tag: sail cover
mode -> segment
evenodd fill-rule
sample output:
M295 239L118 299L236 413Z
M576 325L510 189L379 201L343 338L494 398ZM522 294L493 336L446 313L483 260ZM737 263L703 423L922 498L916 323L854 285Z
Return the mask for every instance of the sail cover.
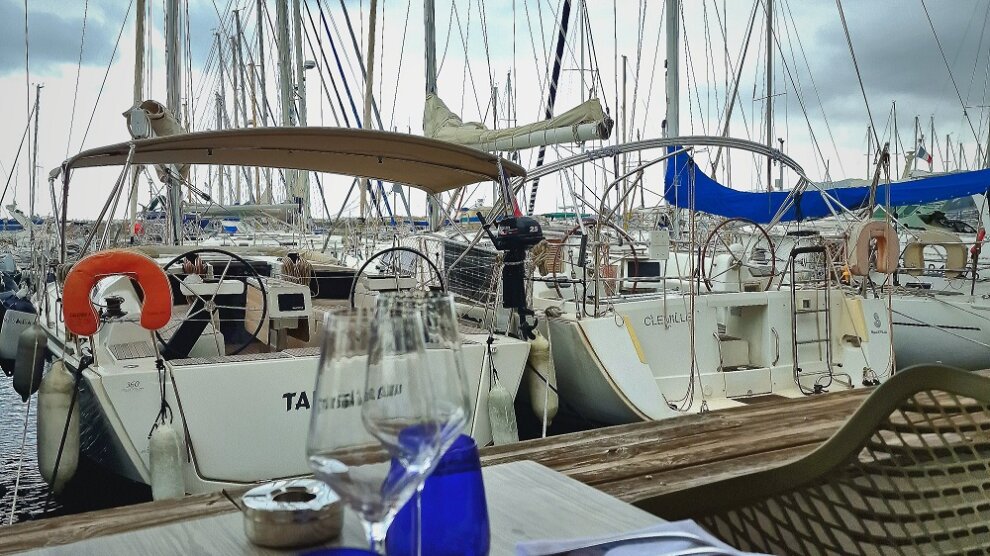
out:
M682 208L692 208L696 210L724 217L744 218L763 224L772 222L782 206L788 206L778 221L790 221L828 217L844 208L852 210L865 207L869 202L870 186L833 188L822 190L809 188L797 193L787 192L748 192L735 190L719 183L704 173L686 152L674 156L668 161L665 179L665 197L669 203ZM990 169L985 169L923 178L890 184L890 206L912 205L985 193L990 187ZM876 192L877 203L887 203L887 185L879 185Z
M452 112L440 98L428 93L424 111L424 134L428 137L487 151L511 151L560 143L579 142L596 139L607 139L610 135L613 122L604 112L598 99L593 98L558 116L540 122L492 131L479 122L463 122L461 118Z

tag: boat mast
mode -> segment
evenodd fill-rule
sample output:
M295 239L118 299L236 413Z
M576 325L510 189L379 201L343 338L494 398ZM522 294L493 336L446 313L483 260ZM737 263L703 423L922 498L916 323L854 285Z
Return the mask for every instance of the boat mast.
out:
M181 87L179 23L179 0L166 0L166 68L167 82L166 87L167 97L166 101L168 109L181 125ZM171 165L165 181L167 194L170 230L168 230L172 244L179 246L182 242L182 222L181 185L177 179L178 169L176 165Z
M262 126L268 127L268 103L266 81L265 46L264 31L265 24L264 20L265 8L264 0L257 0L256 12L257 22L256 21L259 59L256 67L260 78L259 85L261 92L261 110L260 110ZM266 168L264 171L265 179L264 203L272 203L271 177L270 169Z
M233 102L233 128L240 128L240 102L238 94L239 79L238 78L238 60L235 37L228 37L232 59L231 74L231 82ZM236 204L241 204L242 200L241 183L241 177L239 172L234 171L234 200ZM234 13L236 18L236 10Z
M931 160L929 163L929 172L933 172L934 157L934 153L937 148L937 139L935 134L934 119L933 114L930 117L930 139L931 147L933 150L931 154L932 156Z
M29 208L28 217L32 222L35 215L35 205L37 185L37 175L38 165L37 161L38 153L38 136L39 122L40 100L40 92L43 87L41 84L36 84L36 94L33 112L34 117L33 128L33 142L32 153L29 158L31 162L29 204ZM33 226L31 226L31 236L33 239Z
M368 36L368 46L366 54L365 88L363 113L361 124L362 128L368 129L372 128L371 118L372 114L375 51L377 19L377 10L378 4L377 0L371 0L370 5ZM365 207L365 193L369 187L369 182L368 178L362 178L360 183L361 197L361 216L364 217ZM432 225L431 219L431 230L436 228Z
M145 19L145 0L136 0L135 45L135 60L133 98L134 104L136 107L143 101L144 51ZM139 166L134 166L131 170L131 184L129 200L129 223L130 233L133 235L137 217Z
M426 73L425 79L427 95L437 95L436 43L435 20L435 0L424 0L425 51ZM440 225L440 204L434 194L427 194L427 212L430 230L437 230ZM362 206L362 211L364 206L364 187L361 192Z
M218 70L219 89L216 95L216 128L219 130L225 129L224 107L225 91L225 67L223 42L220 36L219 31L215 35L217 43L218 62L219 72ZM225 206L226 202L226 188L224 183L225 167L218 164L217 170L218 192L218 201L220 206Z
M279 87L281 106L281 125L287 127L295 125L295 120L292 108L291 89L291 84L289 72L291 66L288 21L288 9L287 0L276 0L276 43L278 55ZM285 176L287 189L290 195L296 190L296 172L292 170L285 170Z
M772 113L773 91L773 37L772 33L773 17L773 0L765 0L767 9L766 30L766 144L769 149L773 149L773 126ZM768 191L773 191L772 172L772 158L768 157L767 162L767 185Z
M233 10L235 21L235 37L231 44L234 50L236 83L239 83L240 88L239 103L241 127L248 127L247 104L247 99L246 90L248 86L247 76L245 74L245 66L242 45L242 41L243 33L240 16L240 10ZM251 172L245 169L243 173L246 189L250 198L253 187L251 180ZM236 104L238 91L235 85L235 106ZM238 187L238 195L240 195L240 187ZM240 179L240 173L237 178Z
M302 43L302 24L300 4L300 0L293 0L293 30L295 61L296 93L298 112L298 126L307 126L307 115L306 92ZM302 197L303 222L308 222L311 214L309 171L298 171L296 187L299 189L293 194Z
M679 0L666 0L666 96L665 137L675 137L679 135L679 39L680 31Z
M916 170L917 166L917 154L920 143L921 140L919 136L920 130L920 121L918 116L915 116L914 121L914 149L911 164L912 169Z
M666 111L663 127L664 137L675 137L679 135L679 39L680 31L679 8L679 0L666 0L665 10L666 28L666 73L665 77ZM680 238L680 220L675 213L672 224L672 234L674 238ZM669 159L664 164L674 164L673 159Z
M986 148L984 152L984 159L977 162L982 162L983 168L990 168L990 130L988 130L988 134Z
M895 148L893 169L896 172L899 165L899 157L900 153L899 148L899 135L897 123L896 101L892 101L893 136L893 140Z
M867 151L866 156L867 160L866 164L867 172L867 179L869 179L872 169L872 127L868 125L867 128Z

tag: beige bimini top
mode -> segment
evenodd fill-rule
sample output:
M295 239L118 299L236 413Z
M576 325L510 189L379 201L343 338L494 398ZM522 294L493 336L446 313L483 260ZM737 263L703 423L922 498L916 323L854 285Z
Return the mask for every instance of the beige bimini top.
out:
M498 158L494 155L467 147L414 135L369 130L328 127L263 127L199 132L125 142L84 151L66 160L62 169L119 165L125 164L132 145L135 149L131 164L204 164L295 169L340 174L405 184L434 194L479 182L498 179ZM517 164L502 159L501 164L507 178L525 177L525 170Z

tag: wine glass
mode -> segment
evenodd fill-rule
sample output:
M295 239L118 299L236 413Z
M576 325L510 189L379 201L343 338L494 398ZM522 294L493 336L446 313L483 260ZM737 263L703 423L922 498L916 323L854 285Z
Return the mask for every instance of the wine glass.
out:
M307 445L309 463L315 475L329 485L361 518L372 550L382 552L385 533L394 515L409 498L430 470L439 447L439 437L429 376L423 371L424 357L422 321L411 311L387 319L368 308L329 313L325 322L325 335L316 384L316 392ZM389 465L390 458L399 461L400 465Z
M443 292L426 292L382 294L379 298L379 307L416 311L423 321L427 371L431 375L437 417L442 425L441 436L441 455L455 441L471 420L471 404L467 378L462 355L460 336L457 325L453 296Z
M434 385L436 416L440 424L440 456L458 439L470 420L471 405L461 350L461 345L452 295L446 293L430 291L426 292L383 294L379 296L378 306L387 309L411 310L419 314L424 324L427 367ZM425 482L420 482L415 495L412 525L414 554L422 554L422 492ZM434 464L438 464L441 458L436 458Z

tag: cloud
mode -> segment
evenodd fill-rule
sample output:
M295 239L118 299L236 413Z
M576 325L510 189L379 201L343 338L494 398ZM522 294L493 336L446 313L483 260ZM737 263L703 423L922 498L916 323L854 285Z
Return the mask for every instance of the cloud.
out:
M76 64L79 60L79 49L83 19L82 3L68 14L64 3L47 0L31 0L28 22L29 28L30 66L32 74L52 75L60 64ZM119 28L113 21L119 21L126 9L126 1L120 7L104 5L98 8L95 2L91 5L86 24L86 33L82 61L84 65L105 65L109 59ZM24 11L23 4L15 0L0 1L0 76L24 71Z
M844 4L845 13L863 82L875 120L889 109L891 100L896 100L906 113L960 115L962 108L921 3L897 3L857 1ZM797 20L798 30L812 28L803 40L826 110L838 120L865 122L866 115L853 64L837 12L833 9L805 14ZM984 2L961 1L952 3L952 9L943 9L945 5L929 6L936 32L964 101L968 105L984 104L984 77L990 45L990 28L986 28L990 5Z

